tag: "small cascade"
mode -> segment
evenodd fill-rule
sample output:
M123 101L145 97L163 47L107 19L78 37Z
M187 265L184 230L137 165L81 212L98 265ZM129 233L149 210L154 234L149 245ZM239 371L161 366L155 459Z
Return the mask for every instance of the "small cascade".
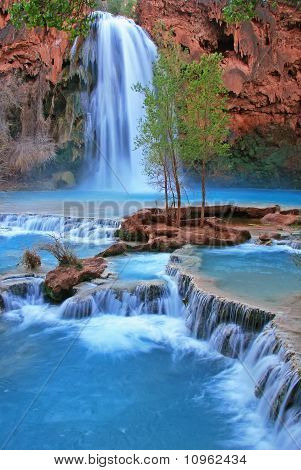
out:
M51 233L61 234L75 241L80 241L97 242L105 240L111 241L114 237L114 233L120 226L120 219L115 219L103 218L98 219L90 218L83 218L43 215L31 214L0 214L0 229L14 229L24 232Z
M209 338L209 342L211 346L222 354L234 358L241 357L246 350L249 344L251 343L255 336L253 332L247 332L242 329L242 327L234 323L220 323L214 330Z
M275 438L279 443L279 448L290 449L297 449L301 447L301 379L300 364L280 338L273 321L274 315L268 312L210 294L201 290L196 278L181 270L181 257L173 256L172 262L167 267L167 273L174 278L186 306L186 324L195 337L206 339L214 349L224 355L239 359L251 382L250 387L254 386L255 395L259 400L259 414L265 418L267 422L274 422Z
M28 277L22 277L18 278L14 278L5 280L1 284L1 288L0 295L2 302L4 311L8 311L22 308L25 305L41 305L45 302L43 292L43 284L44 280L42 278Z
M190 275L180 271L178 265L170 264L167 268L167 273L174 278L178 287L179 293L182 297L186 306L186 324L195 337L209 340L219 352L232 357L236 357L242 353L250 343L257 332L261 331L264 326L275 317L273 314L238 302L233 301L205 292L194 282L194 278Z
M85 41L82 51L83 65L88 83L88 90L85 98L86 106L85 146L86 170L84 184L93 189L105 189L122 191L126 188L134 191L148 189L142 173L141 158L141 150L135 150L135 142L138 124L143 115L143 95L134 90L133 86L139 82L143 87L151 83L152 73L152 67L156 57L156 47L145 31L132 20L120 16L116 17L104 12L95 12L93 16L94 20L89 37Z
M135 287L116 284L110 287L103 287L94 289L86 294L79 294L66 300L60 307L60 316L64 318L81 318L97 314L111 314L123 316L132 316L146 314L153 314L173 316L177 316L181 314L182 303L179 297L174 297L175 292L170 283L157 282L152 282L138 283Z
M276 330L272 325L268 325L255 339L242 359L255 385L255 393L259 400L260 414L268 420L274 421L277 437L283 448L301 448L301 376L293 354L289 352L277 334Z

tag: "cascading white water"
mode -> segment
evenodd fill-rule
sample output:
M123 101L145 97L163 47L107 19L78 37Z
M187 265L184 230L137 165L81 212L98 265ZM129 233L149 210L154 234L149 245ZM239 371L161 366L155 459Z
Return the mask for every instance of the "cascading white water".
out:
M112 287L97 289L82 295L72 297L64 301L60 308L60 316L64 318L81 318L94 315L111 314L123 316L132 316L150 314L166 315L171 317L176 316L180 316L183 312L183 305L177 292L175 284L170 280L166 283L143 283L139 284L133 289L124 288L120 289L117 284Z
M0 214L0 229L5 230L9 229L14 233L19 231L23 232L52 233L66 236L72 240L77 241L77 240L97 243L104 240L112 241L115 232L120 226L120 219L105 219L83 218L55 216L34 214Z
M0 299L1 297L3 303L4 309L7 312L11 310L19 309L26 305L41 305L45 302L42 288L44 280L41 278L27 277L19 278L12 278L12 285L5 291L0 294Z
M97 190L110 189L119 191L128 190L143 190L146 186L142 175L141 158L141 150L136 150L134 141L137 134L137 128L139 121L143 115L143 96L133 90L133 85L140 83L145 86L151 82L152 72L152 65L156 56L156 47L144 30L131 20L121 17L115 17L108 13L96 12L94 16L95 20L90 34L83 46L83 64L90 81L87 99L85 141L86 175L84 185Z

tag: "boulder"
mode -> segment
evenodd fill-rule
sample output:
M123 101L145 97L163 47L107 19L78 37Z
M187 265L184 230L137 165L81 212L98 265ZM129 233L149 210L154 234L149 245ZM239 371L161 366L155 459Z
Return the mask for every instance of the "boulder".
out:
M190 206L181 209L181 222L179 228L175 223L175 212L172 208L167 215L163 209L148 209L140 211L126 218L119 231L120 238L127 241L144 242L143 244L127 247L124 243L123 245L110 247L109 253L115 252L119 253L127 251L172 251L181 247L186 244L207 245L222 246L243 243L251 238L249 231L237 229L232 226L226 224L224 220L216 217L217 216L206 217L203 226L201 226L199 207ZM218 213L220 217L224 213L228 213L232 206L213 206L205 209L207 214ZM165 219L165 223L161 222Z
M270 233L266 232L259 234L259 240L262 244L266 244L272 242L272 240L281 240L282 237L280 233L276 232L272 232Z
M105 250L98 255L104 258L112 256L116 256L121 255L125 253L129 250L130 246L124 242L118 242L114 244L113 244L110 246Z
M70 188L74 186L75 186L76 182L75 178L72 172L70 171L65 171L61 172L53 173L52 177L53 183L55 187L55 188L59 189L60 188Z
M271 213L267 214L261 219L261 223L268 225L283 225L287 226L292 225L297 223L301 223L301 218L299 215L291 214L283 214L279 212L275 213Z
M94 279L100 278L107 266L107 265L103 258L98 256L96 257L88 258L81 260L81 267L73 266L59 266L47 274L44 285L45 293L50 299L56 302L60 302L73 295L75 291L75 286L80 283L86 281L90 281Z

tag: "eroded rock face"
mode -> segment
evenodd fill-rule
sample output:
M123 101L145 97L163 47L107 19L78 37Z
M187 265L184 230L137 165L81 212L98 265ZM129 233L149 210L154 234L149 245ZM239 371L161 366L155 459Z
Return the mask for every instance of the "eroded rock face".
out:
M232 118L232 127L236 136L247 133L258 127L273 125L290 126L300 137L301 133L301 115L300 110L301 88L301 34L300 30L301 18L301 11L293 7L277 2L277 10L273 12L263 9L259 10L259 20L228 26L222 21L222 9L226 0L139 0L139 23L151 33L156 22L161 20L174 32L176 40L189 51L192 58L198 58L200 54L218 51L223 53L224 82L231 94L230 107Z
M207 217L202 227L200 223L200 209L195 207L182 208L181 215L180 228L175 225L175 214L170 214L166 216L165 211L161 209L144 209L126 218L122 224L119 233L120 238L127 241L136 242L145 242L136 248L147 251L172 251L181 247L186 244L221 246L243 243L251 238L249 231L236 229L225 223L223 220L216 217ZM218 207L214 208L207 208L205 213L219 213Z
M0 54L0 73L11 73L18 70L25 70L28 75L35 78L40 72L43 67L46 71L46 77L51 83L55 84L59 80L62 69L64 57L69 46L69 42L67 34L52 28L47 29L41 28L37 28L29 30L23 29L17 32L12 25L8 23L9 17L7 10L11 1L5 0L0 8L0 41L1 45Z
M102 257L94 257L81 260L82 264L81 268L74 266L59 266L47 274L44 285L46 295L56 302L59 302L74 294L74 287L81 282L88 281L98 278L99 279L107 266Z
M9 104L5 92L3 99L3 109L8 108L9 112L5 112L5 128L8 128L9 153L13 152L12 147L32 147L33 158L38 161L28 170L8 173L2 184L9 189L16 182L22 186L23 181L29 180L31 189L40 187L52 189L56 187L56 181L48 176L55 171L77 170L77 166L83 151L83 113L79 106L75 106L80 92L80 86L78 76L68 77L70 49L72 44L69 40L67 34L54 28L41 28L16 30L9 22L8 8L12 0L0 1L0 87L4 86L9 91L16 96L17 105ZM67 164L53 166L48 168L48 173L40 183L33 174L34 170L39 167L39 142L51 142L51 146L43 145L41 153L49 154L49 160L53 161L54 152L58 157L57 161L67 160Z

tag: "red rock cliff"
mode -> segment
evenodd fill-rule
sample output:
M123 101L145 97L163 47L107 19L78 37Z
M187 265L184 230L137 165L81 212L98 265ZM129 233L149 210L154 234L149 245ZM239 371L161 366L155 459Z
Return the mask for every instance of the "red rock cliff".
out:
M53 84L57 82L62 71L63 64L63 60L69 45L69 41L66 33L57 31L53 27L47 30L43 28L37 28L33 30L24 30L16 31L8 22L9 18L7 10L12 0L2 0L0 3L0 74L6 74L14 71L19 70L33 77L37 76L43 67L46 72L46 78Z
M256 128L271 124L288 125L301 137L301 11L280 3L276 11L260 10L259 19L236 26L227 26L222 20L222 8L226 1L210 0L139 0L139 11L140 24L151 33L155 22L159 20L163 21L169 29L173 29L177 41L190 51L191 56L196 58L202 53L218 51L223 53L224 81L230 92L230 109L232 114L233 128L236 135L243 134Z

